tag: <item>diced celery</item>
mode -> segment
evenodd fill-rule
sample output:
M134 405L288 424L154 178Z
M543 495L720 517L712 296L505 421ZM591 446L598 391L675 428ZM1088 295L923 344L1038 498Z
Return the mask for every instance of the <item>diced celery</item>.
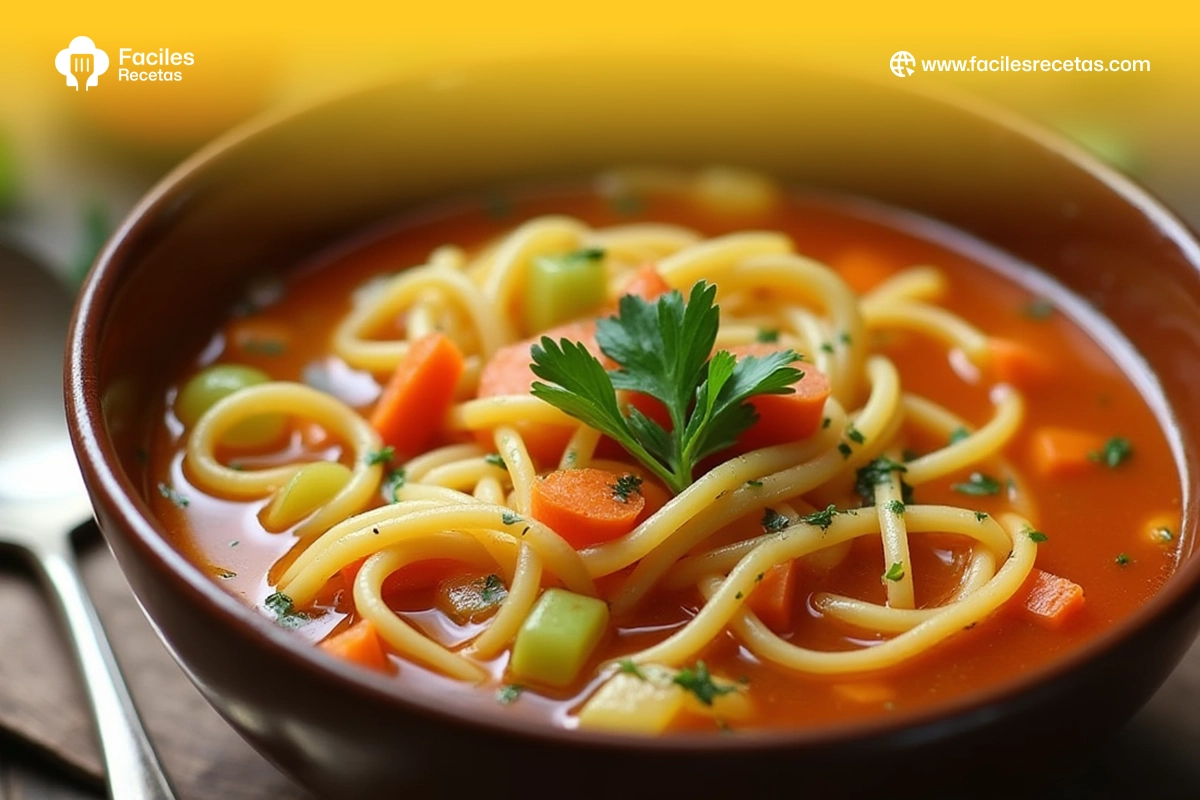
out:
M521 680L564 688L573 682L607 630L609 617L607 604L601 600L580 595L561 589L553 588L545 591L535 605L517 635L509 666L513 675Z
M243 388L268 382L270 378L266 373L252 367L235 364L217 364L209 367L192 377L181 389L175 401L174 408L175 414L185 426L191 427L214 405L220 400ZM234 426L222 439L222 444L238 448L252 448L264 446L278 440L284 432L286 421L282 415L271 414L253 417Z
M586 249L560 255L536 257L529 270L523 305L524 319L528 333L536 333L595 310L605 302L607 295L607 279L604 262L604 251L597 249Z
M636 667L636 671L622 671L611 678L587 701L579 713L579 724L581 728L625 733L654 734L664 731L685 705L685 691L673 682L674 670L652 664Z
M352 471L343 464L336 462L314 462L301 467L282 488L278 490L262 513L261 520L266 529L276 531L286 529L327 503L345 487L352 477Z

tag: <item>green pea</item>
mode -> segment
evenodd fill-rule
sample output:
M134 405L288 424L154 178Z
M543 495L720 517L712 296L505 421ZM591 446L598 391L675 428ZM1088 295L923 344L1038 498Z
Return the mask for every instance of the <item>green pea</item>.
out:
M219 364L206 368L194 376L181 388L174 405L175 414L186 427L192 427L217 402L239 390L271 381L270 377L260 370L247 366L235 364ZM283 415L268 414L249 418L231 428L222 439L222 444L237 448L255 448L267 445L280 439L286 427L286 420Z

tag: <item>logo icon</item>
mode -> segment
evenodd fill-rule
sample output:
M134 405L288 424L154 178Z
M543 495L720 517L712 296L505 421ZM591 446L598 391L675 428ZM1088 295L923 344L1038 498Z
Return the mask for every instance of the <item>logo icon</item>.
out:
M86 92L98 84L98 77L109 69L110 58L105 51L96 47L92 39L85 36L74 37L66 49L60 51L55 58L56 70L65 77L67 86L74 86L77 92L82 84Z
M908 51L901 50L896 52L890 59L890 68L892 73L896 76L902 78L913 75L916 64L915 57Z

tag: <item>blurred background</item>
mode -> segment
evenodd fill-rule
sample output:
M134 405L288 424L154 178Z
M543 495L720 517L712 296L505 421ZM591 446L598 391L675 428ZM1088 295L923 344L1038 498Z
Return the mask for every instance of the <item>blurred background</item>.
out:
M971 95L1014 111L1074 138L1160 195L1185 218L1200 222L1200 63L1192 45L1200 29L1200 11L1175 3L1034 3L1018 0L1001 5L858 3L852 8L782 8L758 2L739 3L737 13L708 14L702 5L641 4L618 0L592 10L533 0L404 8L349 2L309 15L302 4L241 6L222 0L192 7L126 2L120 8L70 1L43 8L32 4L6 11L5 29L0 30L0 238L24 246L75 279L85 271L100 244L144 192L185 156L232 126L265 111L293 108L357 86L396 76L438 79L466 67L500 59L602 53L620 70L623 55L636 52L670 56L740 58L859 74L865 78ZM925 68L925 61L965 60L1145 60L1150 68L1127 72L938 72ZM87 35L114 60L95 88L76 92L55 69L53 57L77 35ZM119 50L193 53L195 64L178 68L178 82L118 81ZM888 63L898 50L912 53L918 69L901 79L893 76Z

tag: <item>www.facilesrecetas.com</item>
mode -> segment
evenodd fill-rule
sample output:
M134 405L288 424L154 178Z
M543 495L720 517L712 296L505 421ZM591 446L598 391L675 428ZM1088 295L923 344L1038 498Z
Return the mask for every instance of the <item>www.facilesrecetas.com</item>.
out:
M924 72L1033 72L1053 73L1066 72L1101 73L1124 72L1151 72L1151 62L1147 59L1086 59L1078 57L1067 59L1024 59L1005 56L998 58L981 58L973 56L968 59L922 59L920 63Z

